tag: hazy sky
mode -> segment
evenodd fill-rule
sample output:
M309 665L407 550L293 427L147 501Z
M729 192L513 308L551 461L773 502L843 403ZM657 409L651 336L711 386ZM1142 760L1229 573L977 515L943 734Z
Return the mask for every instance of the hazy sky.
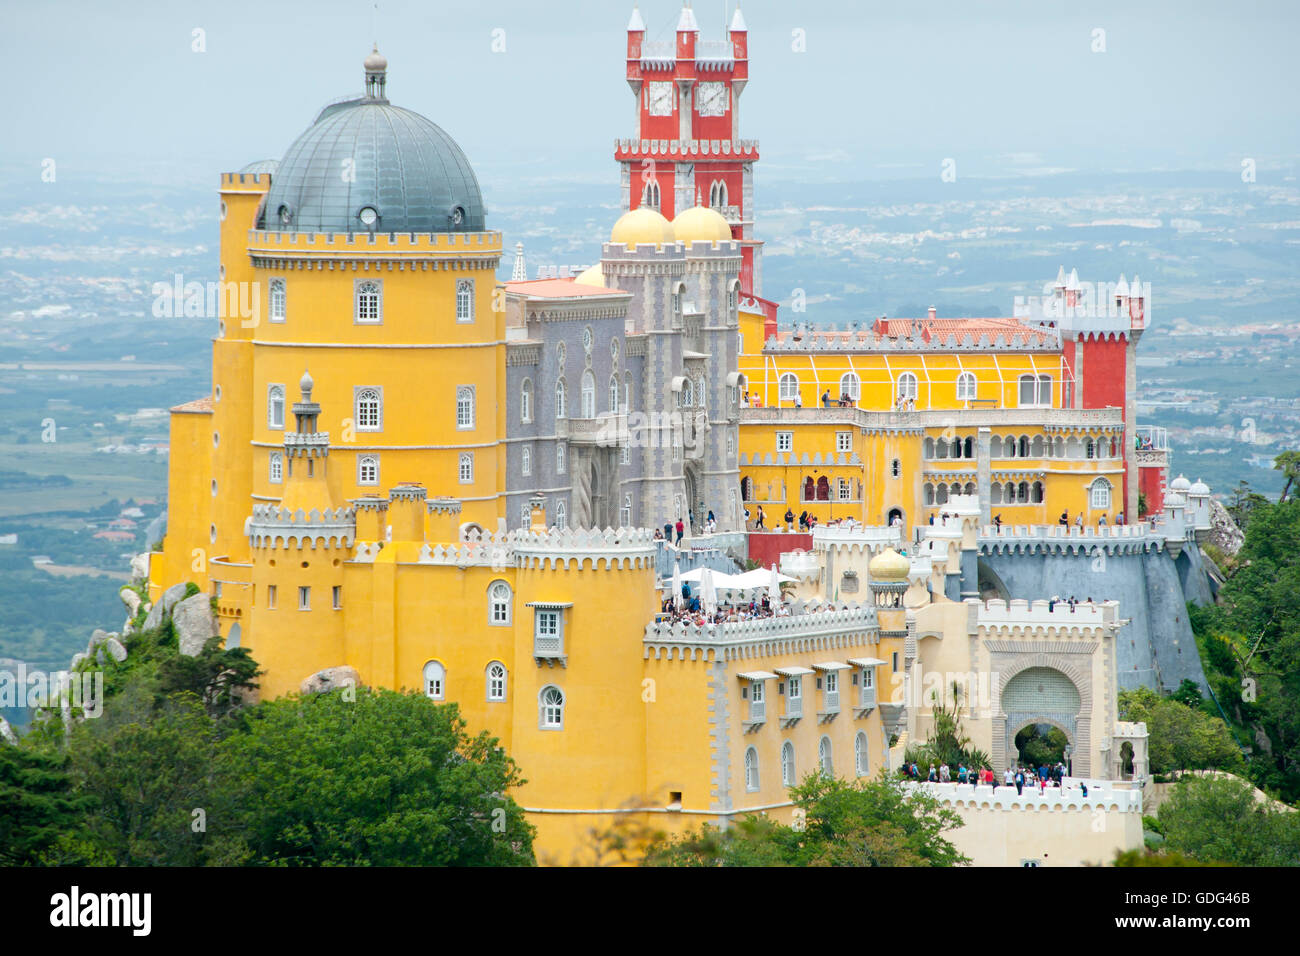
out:
M176 2L71 0L35 3L0 0L0 162L8 172L55 157L61 177L107 173L215 183L217 172L283 153L326 101L362 90L361 62L374 38L390 61L389 98L430 117L460 142L490 193L493 181L613 180L612 140L631 134L632 97L622 77L629 3L588 0L380 0L357 0ZM948 156L964 175L1014 175L1056 170L1221 168L1234 177L1243 157L1255 157L1261 171L1293 172L1300 148L1299 2L1108 2L933 0L911 3L746 0L742 6L751 31L751 81L741 100L743 135L761 140L764 179L935 176ZM643 0L649 38L670 38L681 6L675 0ZM733 3L705 0L694 5L704 38L720 38ZM791 50L794 30L805 31L806 53ZM192 52L194 29L203 29L206 52ZM505 53L491 51L496 29L504 30ZM1092 52L1097 28L1104 30L1105 52Z

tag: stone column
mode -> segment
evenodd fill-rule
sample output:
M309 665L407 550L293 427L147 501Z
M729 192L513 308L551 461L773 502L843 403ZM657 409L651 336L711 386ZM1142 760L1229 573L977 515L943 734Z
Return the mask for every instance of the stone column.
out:
M986 426L978 429L976 444L976 461L977 493L980 499L981 515L981 525L986 526L991 523L990 487L991 483L991 428Z

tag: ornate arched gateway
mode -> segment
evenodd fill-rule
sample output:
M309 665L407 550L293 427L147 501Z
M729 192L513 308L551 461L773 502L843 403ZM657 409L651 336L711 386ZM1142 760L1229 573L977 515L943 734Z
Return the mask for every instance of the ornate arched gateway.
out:
M991 755L997 771L1002 771L1016 759L1015 736L1028 725L1050 724L1064 731L1071 748L1073 771L1076 776L1088 776L1092 773L1091 754L1093 688L1087 659L1075 660L1092 653L1096 646L1088 642L1042 651L1034 649L1032 642L988 641L996 675ZM1018 649L993 645L1029 644Z

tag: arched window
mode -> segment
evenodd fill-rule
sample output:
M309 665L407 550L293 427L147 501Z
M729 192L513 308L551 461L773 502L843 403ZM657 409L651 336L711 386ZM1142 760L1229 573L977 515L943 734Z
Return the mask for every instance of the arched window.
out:
M272 452L269 459L269 481L272 483L281 483L283 479L283 462L282 453L278 452Z
M618 378L615 374L610 376L608 398L609 396L609 412L618 414L620 402L620 391Z
M824 475L818 479L816 488L817 500L822 501L830 501L830 483L828 477Z
M742 501L749 502L753 500L753 482L751 477L743 477L741 480L741 493Z
M1029 457L1030 449L1030 441L1028 436L1023 435L1019 438L1018 445L1018 457Z
M643 195L641 205L651 208L657 211L660 209L660 191L659 184L653 179L646 183L643 191Z
M707 394L703 376L700 375L696 378L694 390L694 396L696 404L700 407L705 407L707 403Z
M283 429L285 418L285 391L283 386L278 384L269 386L268 393L268 427L274 429Z
M820 741L819 746L819 764L820 770L823 776L831 779L834 775L831 739L827 736L823 736Z
M727 305L728 315L733 313L738 309L740 288L738 281L732 283L728 286L727 295ZM739 351L743 352L743 343Z
M915 400L918 395L918 380L915 374L910 372L906 372L898 375L896 390L897 391L896 398L899 401Z
M782 780L784 786L791 787L795 785L796 779L795 753L793 744L788 740L783 743L781 754Z
M778 397L780 401L794 401L799 391L799 380L794 374L788 373L780 375Z
M423 671L424 691L429 698L440 701L445 699L445 668L439 661L431 661L425 664Z
M456 289L456 322L461 323L468 323L473 321L473 280L463 279L457 282Z
M923 485L923 503L928 506L935 504L935 490L933 484L928 482Z
M945 438L939 438L934 445L935 453L934 457L938 459L945 459L949 457L949 453L950 447L948 442Z
M841 377L839 387L841 396L847 395L849 399L855 402L859 400L861 395L860 388L860 380L857 374L850 372L845 374Z
M521 474L525 476L530 476L532 472L531 455L531 447L525 445L521 447L520 460L520 466Z
M1031 501L1033 503L1042 503L1044 488L1042 481L1037 481L1032 484Z
M488 589L489 607L489 624L495 626L509 626L512 622L512 592L509 584L504 581L494 581Z
M1109 509L1111 505L1111 485L1109 481L1103 478L1099 478L1090 485L1090 509Z
M679 407L689 407L694 404L693 391L693 384L689 378L684 378L679 395Z
M284 278L271 278L269 285L269 321L274 322L284 322L286 317L286 286Z
M458 479L461 484L472 484L474 480L474 462L473 453L463 453L459 456L458 473Z
M379 485L379 458L375 455L363 455L358 458L357 467L357 484L362 485Z
M1004 457L1011 458L1017 457L1017 442L1015 437L1008 435L1003 439L1003 445Z
M562 474L566 473L566 446L562 443L557 443L556 448L556 474Z
M581 417L585 419L595 418L596 397L595 380L592 370L586 369L583 374L581 380Z
M990 504L999 504L1003 502L1002 489L1002 485L997 482L993 482L990 488Z
M868 740L865 732L860 732L856 735L854 748L855 752L855 765L856 775L860 777L867 776L869 772Z
M501 663L494 661L487 666L485 679L486 687L486 699L490 702L506 701L507 675L506 667Z
M964 494L969 496L976 494L976 485L972 482L968 482L965 486L964 490Z
M1038 381L1038 404L1043 407L1050 407L1052 403L1053 381L1051 375L1040 375Z
M367 280L358 282L355 289L355 322L360 323L379 323L382 319L382 297L381 286L378 281Z
M1027 374L1019 377L1019 406L1024 407L1038 407L1051 406L1051 377Z
M378 431L382 429L382 393L380 389L372 387L364 387L356 390L355 397L355 421L357 430Z
M1029 483L1023 481L1019 483L1017 490L1017 498L1019 502L1024 503L1029 501Z
M456 427L460 430L469 430L475 427L474 388L470 386L459 386L456 392Z
M533 388L531 379L525 378L521 384L520 401L520 419L522 423L530 423L533 419L532 403L533 393Z
M557 687L553 685L548 685L539 692L539 728L545 730L558 730L563 729L565 698L563 692Z
M727 205L728 192L725 181L719 180L714 180L710 187L710 207L717 210Z
M975 375L968 371L964 371L957 377L956 396L958 401L969 401L974 400L977 396L977 380Z
M562 499L556 502L554 513L556 528L563 529L567 528L567 508L566 504Z
M803 488L803 498L804 502L816 500L816 483L812 477L808 476L805 480Z
M558 420L567 418L567 397L565 379L562 377L557 380L555 394L555 406L556 404L555 416Z
M759 772L758 755L755 747L750 747L746 750L744 759L745 783L747 792L756 792L760 789L759 782Z

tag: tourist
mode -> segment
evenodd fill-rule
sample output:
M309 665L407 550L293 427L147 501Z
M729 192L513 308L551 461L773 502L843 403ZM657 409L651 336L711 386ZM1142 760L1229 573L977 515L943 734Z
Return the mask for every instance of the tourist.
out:
M654 540L659 541L664 540L664 536L662 530L656 527L654 534Z
M679 547L684 536L685 524L682 518L680 516L675 524L676 536L676 545Z
M803 408L801 395L797 390L795 394L793 400L794 408L799 409Z
M965 767L964 763L959 763L958 774L958 784L964 784L967 782L968 774L967 768Z
M1063 511L1057 523L1062 526L1068 526L1069 522L1068 515L1068 511Z
M823 394L821 398L822 406L823 408L827 408L831 407L831 401L829 393L829 388Z
M1081 511L1077 516L1075 523L1077 528L1082 529L1084 525L1084 517Z
M755 530L765 530L765 514L761 504L757 509L757 519L755 525Z
M940 781L946 783L951 781L951 772L948 763L943 763L940 768Z
M792 531L794 530L794 523L795 517L792 510L789 506L786 511L784 518L786 524L787 530Z
M801 531L807 531L809 524L809 519L808 512L805 510L801 512L799 519L799 526Z
M1002 525L1002 518L1000 514L994 516L994 524L996 529L1000 532Z
M1018 768L1014 777L1014 781L1018 796L1023 795L1023 789L1025 781L1023 770Z
M750 407L750 395L747 390L744 394L742 401L742 407L746 408Z
M1088 794L1088 789L1086 784L1083 780L1079 780L1083 798L1087 798Z
M1098 520L1098 525L1099 529L1104 528L1107 524L1107 515L1103 513Z
M664 534L664 540L671 545L673 536L673 526L670 522L664 524L663 528Z
M928 771L928 782L934 783L938 781L938 777L936 769L934 765L930 763Z
M928 522L931 527L935 524L935 515L932 511L929 515Z
M1013 785L1014 781L1014 773L1009 765L1005 771L1004 770L1003 781L1004 785L1009 787Z

